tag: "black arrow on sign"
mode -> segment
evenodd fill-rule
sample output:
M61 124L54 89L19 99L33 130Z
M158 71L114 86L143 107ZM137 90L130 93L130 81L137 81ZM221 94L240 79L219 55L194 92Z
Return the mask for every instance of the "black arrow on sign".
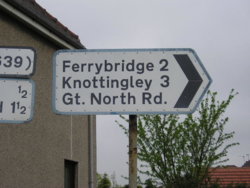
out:
M174 107L177 108L188 108L192 100L199 88L203 81L201 77L194 66L188 55L184 54L175 54L174 56L179 65L186 76L188 80L188 82L183 91L177 102Z

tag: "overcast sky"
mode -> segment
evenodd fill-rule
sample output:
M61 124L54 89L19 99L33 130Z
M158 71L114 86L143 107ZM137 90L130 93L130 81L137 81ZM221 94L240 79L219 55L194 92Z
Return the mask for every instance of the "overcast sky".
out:
M230 118L226 131L235 131L235 137L233 141L240 142L240 146L231 149L228 156L230 160L227 164L232 164L240 166L244 163L243 157L247 160L250 153L250 125L249 121L250 115L250 78L249 74L250 68L250 0L244 0L140 0L69 0L38 0L36 1L54 16L62 23L79 36L81 41L88 49L145 48L193 48L200 58L203 64L212 78L213 82L210 88L213 91L218 91L220 99L224 99L228 96L231 89L233 88L240 93L228 107L226 115ZM121 130L114 121L119 118L119 116L97 116L97 130L98 172L111 174L114 172L119 183L125 182L120 176L122 175L127 176L128 166L126 165L128 149L127 148L128 140Z

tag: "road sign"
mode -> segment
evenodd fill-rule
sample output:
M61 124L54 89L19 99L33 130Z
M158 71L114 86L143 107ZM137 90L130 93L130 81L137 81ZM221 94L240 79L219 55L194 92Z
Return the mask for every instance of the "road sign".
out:
M0 76L3 77L15 77L30 76L34 73L35 65L35 52L33 48L23 47L0 47Z
M190 113L195 110L199 102L211 83L211 80L209 76L195 52L191 49L119 49L117 50L62 50L55 53L53 59L53 109L56 113L63 114L123 114L176 113Z
M32 80L24 79L2 79L1 77L0 82L0 123L23 123L31 120L33 116L34 99L34 95L35 87L34 83Z

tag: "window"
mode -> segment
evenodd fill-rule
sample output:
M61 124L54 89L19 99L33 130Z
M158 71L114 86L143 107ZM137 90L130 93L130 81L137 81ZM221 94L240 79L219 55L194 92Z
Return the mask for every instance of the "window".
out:
M64 188L77 188L77 171L78 163L73 161L67 160L65 160L64 163Z

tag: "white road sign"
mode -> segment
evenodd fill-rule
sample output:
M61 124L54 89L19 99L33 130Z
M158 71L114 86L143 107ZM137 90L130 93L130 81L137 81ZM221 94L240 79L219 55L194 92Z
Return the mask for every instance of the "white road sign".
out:
M34 73L35 65L35 51L33 48L23 47L0 47L0 76L3 77L14 77L29 76L33 74Z
M209 76L195 52L191 49L118 49L116 50L62 50L55 53L53 59L53 109L55 113L64 114L120 114L181 113L190 113L195 110L199 102L211 83L211 80Z
M33 116L34 99L34 95L35 87L34 83L32 80L24 79L0 79L0 123L23 123L31 120Z

